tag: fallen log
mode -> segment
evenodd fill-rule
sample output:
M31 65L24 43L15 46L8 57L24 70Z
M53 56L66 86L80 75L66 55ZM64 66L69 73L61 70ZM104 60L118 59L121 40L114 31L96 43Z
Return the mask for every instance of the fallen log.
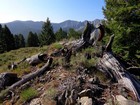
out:
M30 64L30 65L35 66L40 63L42 62L46 62L48 57L48 55L46 54L37 54L30 57L31 58L27 58L24 60Z
M117 59L113 53L112 48L112 44L114 39L114 35L113 34L110 38L110 40L106 47L102 57L97 64L97 68L103 72L107 74L107 76L108 76L114 81L112 82L116 82L123 85L123 86L127 88L133 93L134 97L137 100L135 101L140 101L140 81L139 81L132 75L127 71L127 69L119 59Z
M28 74L23 77L22 78L21 80L15 83L9 87L5 90L2 90L4 91L0 93L0 98L1 100L4 96L4 95L8 94L6 93L15 89L15 88L20 86L25 83L31 80L32 79L33 79L38 76L39 76L49 69L49 68L52 63L53 59L52 58L48 58L48 60L46 64L40 69L32 73Z

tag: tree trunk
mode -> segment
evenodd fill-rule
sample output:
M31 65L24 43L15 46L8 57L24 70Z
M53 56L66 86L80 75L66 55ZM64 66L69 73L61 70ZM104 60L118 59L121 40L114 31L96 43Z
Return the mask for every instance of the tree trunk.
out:
M109 42L106 47L105 52L104 52L102 57L97 64L97 68L108 75L113 81L118 83L121 84L126 87L131 91L132 91L135 97L136 100L137 98L137 101L140 101L140 81L139 81L132 75L127 71L126 71L127 69L126 68L121 61L118 60L113 53L111 47L112 49L112 44L114 39L114 35L112 35Z

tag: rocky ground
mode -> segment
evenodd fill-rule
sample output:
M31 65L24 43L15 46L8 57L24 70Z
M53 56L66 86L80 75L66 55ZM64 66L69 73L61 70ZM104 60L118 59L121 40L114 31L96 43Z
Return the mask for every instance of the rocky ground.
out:
M140 105L132 92L127 88L121 84L118 83L113 81L110 77L100 71L96 68L96 63L93 63L92 58L95 58L95 54L97 57L97 53L93 53L88 55L87 52L83 52L71 56L71 61L75 59L77 60L76 61L72 63L66 60L70 58L68 57L60 56L60 54L58 53L53 53L57 55L57 56L53 58L53 62L51 66L46 72L41 75L36 77L37 78L32 79L16 88L13 90L8 92L0 101L2 105L134 105ZM31 72L34 72L38 70L38 68L40 68L46 63L43 63L38 66L31 66L30 69ZM83 58L83 56L85 61L81 61L80 57L81 58ZM93 59L96 61L98 59ZM79 62L77 59L80 59Z
M56 68L52 68L41 76L34 79L17 88L8 95L5 99L3 103L5 105L105 105L103 104L110 105L122 105L123 103L126 105L131 105L135 103L137 105L139 104L134 101L137 100L133 98L133 95L129 90L122 86L116 83L112 83L111 80L104 76L100 76L104 74L94 69L89 70L82 68L80 68L76 70L73 71L61 66L60 66ZM21 91L28 88L31 87L37 90L37 95L28 100L22 100L22 98L20 95Z

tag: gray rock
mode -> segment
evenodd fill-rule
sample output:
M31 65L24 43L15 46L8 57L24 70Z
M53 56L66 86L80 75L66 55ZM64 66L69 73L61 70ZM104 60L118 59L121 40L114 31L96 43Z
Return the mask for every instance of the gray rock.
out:
M16 76L18 75L14 73L10 73L6 72L5 73L1 73L0 76L0 90L4 89L6 86L9 86L13 84L19 80L21 79Z

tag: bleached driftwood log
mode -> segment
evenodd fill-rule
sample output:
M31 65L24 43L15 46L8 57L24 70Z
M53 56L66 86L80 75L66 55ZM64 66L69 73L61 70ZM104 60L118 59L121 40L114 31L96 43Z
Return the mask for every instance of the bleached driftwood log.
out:
M133 93L134 97L137 101L140 101L140 81L138 80L132 75L128 72L126 67L116 58L112 51L112 49L111 49L114 37L114 35L112 35L109 42L106 47L105 52L104 52L102 57L97 64L97 68L108 75L108 76L112 78L113 81L123 85L123 86L127 88Z
M48 56L47 54L37 54L30 57L31 58L27 58L24 60L30 64L30 65L35 66L38 64L42 62L45 62L47 60Z
M49 68L52 63L53 59L52 58L48 58L48 60L46 64L41 68L34 72L26 75L24 77L23 76L21 80L15 83L9 87L5 90L3 91L5 92L0 93L0 99L4 97L3 96L9 91L12 91L13 90L17 87L20 86L25 83L33 79L38 76L39 76L49 69Z

